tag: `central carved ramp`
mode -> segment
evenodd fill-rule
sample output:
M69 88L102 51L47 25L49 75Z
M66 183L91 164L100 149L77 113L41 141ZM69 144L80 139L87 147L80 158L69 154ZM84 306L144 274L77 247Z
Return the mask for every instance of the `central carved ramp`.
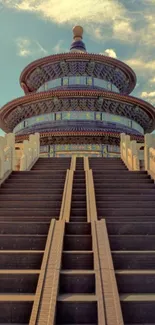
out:
M98 321L97 314L97 298L95 292L95 281L94 260L92 248L92 242L91 225L87 221L86 190L85 175L83 163L83 159L77 157L76 164L76 170L74 174L71 209L70 222L65 224L65 231L63 247L59 286L59 291L57 299L56 314L56 324L92 324L97 325Z

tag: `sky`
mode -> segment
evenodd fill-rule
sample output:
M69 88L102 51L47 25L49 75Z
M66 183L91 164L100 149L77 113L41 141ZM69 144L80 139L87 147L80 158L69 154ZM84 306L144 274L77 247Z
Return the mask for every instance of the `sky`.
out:
M0 0L0 108L11 100L24 95L23 91L20 87L19 82L19 77L23 69L31 62L37 59L51 54L68 52L72 41L72 27L77 24L83 26L84 30L84 34L83 38L88 52L93 53L99 53L119 59L129 65L135 72L137 76L137 84L135 89L131 95L140 98L149 102L155 106L155 0L69 0ZM4 134L0 129L0 135Z

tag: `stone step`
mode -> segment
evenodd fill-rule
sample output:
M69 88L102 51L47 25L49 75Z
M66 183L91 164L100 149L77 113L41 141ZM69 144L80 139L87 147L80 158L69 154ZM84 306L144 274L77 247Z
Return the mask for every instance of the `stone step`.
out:
M59 288L59 294L95 294L95 273L89 273L85 272L81 273L76 272L78 273L60 273Z
M66 171L62 170L62 171L60 170L56 172L54 169L54 171L50 170L51 171L44 170L46 171L41 170L39 171L30 169L32 170L28 171L12 171L11 175L8 177L20 177L21 175L23 176L27 176L32 175L30 176L36 177L40 175L42 176L45 175L45 176L49 175L54 177L56 175L65 175L66 173Z
M18 251L0 251L0 269L7 270L11 269L12 270L19 270L23 269L28 270L26 269L36 270L40 269L44 252L42 251Z
M3 200L4 201L0 200L0 211L2 207L3 208L7 208L7 209L12 207L15 208L27 208L28 205L29 209L34 208L38 209L39 208L49 208L47 209L54 208L60 208L61 206L61 201L51 200L45 201L47 200L30 200L26 199L28 200L22 200L18 201L12 200L7 201Z
M137 215L133 214L135 215L120 215L122 216L117 215L117 222L123 223L126 222L132 222L134 223L135 221L140 222L146 222L146 220L149 222L154 222L155 218L154 220L154 215ZM116 222L116 216L109 216L102 214L100 215L98 215L98 220L105 219L107 223L111 222L110 223Z
M86 199L82 201L80 200L72 200L71 207L72 208L85 208L86 210Z
M38 166L44 167L45 166L52 166L50 167L55 168L59 167L62 168L66 167L70 167L70 162L60 162L59 159L56 161L51 162L53 161L43 161L45 162L40 161L36 162L36 164L32 167L34 168Z
M127 295L122 295L120 296L122 311L125 324L131 324L131 325L135 324L139 325L140 324L149 325L154 324L155 316L155 307L154 309L155 301L155 295L145 294L147 295L140 295L134 294L136 295L125 294Z
M148 171L130 171L127 169L122 169L122 170L121 176L128 175L135 175L136 178L139 175L147 175L147 177L150 177L147 172ZM97 171L93 170L93 176L95 177L99 177L101 174L101 176L103 175L104 176L108 174L109 175L113 174L111 173L116 173L117 176L117 169L113 169L113 170L109 172L110 171L105 170L101 170Z
M62 270L68 269L71 270L92 270L94 267L93 252L89 251L63 251L62 256Z
M70 221L71 223L75 223L79 222L82 223L86 223L87 221L87 217L85 216L86 217L82 216L70 216Z
M56 166L58 167L47 165L42 165L44 166L40 165L40 167L38 164L36 167L35 165L32 169L32 171L37 170L37 171L41 170L46 171L50 171L50 169L53 173L54 169L56 171L60 171L58 170L63 171L67 171L65 170L70 168L69 166L65 167L64 165L64 167L60 166L62 167Z
M86 250L91 251L92 249L92 239L91 235L65 235L64 238L64 244L63 249L66 251L72 250L73 251L82 251L80 250L88 251Z
M57 161L37 161L35 165L33 167L40 165L40 166L49 165L53 167L55 167L59 166L63 168L65 166L70 166L70 162L64 162L66 161L62 162L58 160L61 158L57 159Z
M81 222L83 223L77 222L73 222L75 223L66 223L65 226L65 234L68 235L90 235L91 233L91 224L86 222L87 223Z
M32 172L32 171L27 173L25 172L18 172L18 174L16 174L12 173L9 177L9 180L20 179L25 179L23 180L32 179L34 180L39 179L44 179L57 180L57 177L65 178L66 174L66 172L57 172L59 173L54 172L50 173L52 172Z
M113 207L111 208L98 208L98 214L99 216L103 216L107 217L110 216L110 217L114 216L118 216L118 217L122 216L126 217L124 216L145 216L149 215L150 216L154 216L154 208L148 207L149 208L142 207L144 208L138 207L129 207L126 209L125 207L119 208L118 207L114 208Z
M151 178L142 179L144 178L139 178L138 180L134 178L127 179L119 178L121 177L111 179L107 177L104 178L99 180L94 179L94 183L95 187L107 186L108 189L108 183L110 187L111 186L116 186L120 187L121 184L125 186L131 186L133 183L133 186L138 185L138 186L148 184L154 184L153 180L149 179Z
M13 235L18 234L23 235L21 234L36 235L47 235L49 229L50 223L40 222L41 223L35 222L18 222L12 221L14 222L0 222L0 235L15 234Z
M73 295L76 297L70 296L62 295L58 297L56 312L56 324L64 324L64 320L65 320L65 324L96 324L98 323L97 314L97 300L96 296L92 295L85 295L85 297L84 297L80 295Z
M72 196L72 203L75 201L73 200L78 201L86 201L86 190L85 193L81 194L77 194L73 193Z
M33 302L35 298L35 295L33 294L13 294L15 295L11 294L10 295L8 294L4 294L0 295L0 302L14 302L12 301L17 302L15 301L22 302L31 301Z
M58 295L57 301L66 302L90 302L88 301L92 302L95 301L96 303L97 299L97 296L94 294L60 294L62 295Z
M19 301L16 301L12 299L13 300L9 302L7 301L0 301L0 324L3 325L12 325L12 324L16 325L29 324L29 321L33 304L33 300L31 298L31 301L26 301L20 300L20 295L18 295L19 299Z
M133 201L125 200L121 200L115 201L113 200L109 201L103 200L105 201L98 201L97 199L97 205L98 209L117 208L121 208L119 209L125 208L127 209L131 207L132 205L132 208L150 208L154 209L155 207L155 200L149 201L145 200L141 200L139 196L139 199ZM82 206L82 203L78 204L81 206Z
M39 235L41 236L35 235L18 235L16 234L12 235L0 234L0 250L40 250L44 250L45 248L46 241L47 237L47 235Z
M155 235L155 222L142 222L141 219L138 223L138 221L132 222L107 222L106 224L109 236L110 235Z
M0 204L1 206L1 201L17 201L36 201L34 202L40 201L44 201L48 202L48 203L52 201L56 201L61 202L61 198L59 194L53 194L47 193L49 194L42 193L31 194L29 193L25 194L23 190L23 193L20 192L15 194L12 193L8 194L2 194L3 192L0 193ZM33 191L31 192L33 193Z
M95 189L95 193L97 189L97 194L99 189L101 190L101 194L103 189L109 190L110 189L115 189L115 190L117 194L117 189L140 189L142 191L144 189L154 189L155 191L155 184L153 183L149 180L149 182L139 183L141 182L133 182L129 183L123 182L124 183L118 182L111 182L99 184L98 185L94 184Z
M155 191L153 184L151 184L141 188L127 188L129 187L123 188L116 188L118 187L112 188L99 188L95 187L95 192L96 196L101 195L108 195L108 193L110 198L110 195L117 195L115 194L124 195L130 195L128 194L137 195L154 195Z
M47 222L50 223L51 219L54 219L59 220L59 215L51 217L50 212L48 216L39 216L30 214L29 216L24 216L20 213L19 215L14 214L16 215L12 216L11 213L6 216L7 215L3 215L1 216L0 214L0 223L3 222L32 222L39 223L43 221L41 220L44 220L46 224Z
M33 207L29 208L17 208L11 207L13 208L0 208L0 217L3 216L7 217L8 216L14 217L15 216L34 216L40 217L38 216L47 217L45 216L55 217L59 216L60 212L60 209L54 208L39 208L37 209Z
M83 197L86 197L86 185L84 184L79 185L81 184L77 185L79 184L73 184L72 193L72 194L76 194L79 195L77 194L84 195Z
M1 189L5 188L10 189L16 189L20 191L20 190L25 188L25 190L29 190L33 188L35 190L39 190L39 188L43 191L48 189L52 191L54 190L61 189L63 192L64 184L64 183L61 184L57 183L53 184L50 182L40 183L32 182L32 183L28 185L28 189L27 187L27 183L21 182L14 182L14 184L11 180L11 182L3 183Z
M117 173L115 173L115 174L111 172L112 173L107 173L103 174L103 173L96 175L93 174L94 180L97 183L101 181L105 181L103 180L108 179L112 181L115 180L128 181L132 180L130 181L137 181L141 180L145 181L151 178L149 176L148 174L139 174L129 173L131 174L127 173L121 173L120 175Z
M77 183L73 182L73 189L80 189L78 188L82 189L80 188L85 189L86 187L86 186L85 182L81 183Z
M73 217L76 216L74 217L79 216L83 216L81 217L86 216L87 216L87 211L86 207L78 208L74 208L73 206L73 209L71 205L71 211L70 215Z
M134 195L136 194L131 194L129 195L127 191L126 194L118 194L120 195L116 194L118 193L110 195L105 193L103 194L96 194L96 198L97 202L99 202L101 201L105 203L105 202L120 201L124 202L125 201L133 202L134 201L151 201L155 200L155 191L152 191L152 194L140 194Z
M111 170L127 170L127 169L124 165L115 163L116 164L112 164L108 162L106 164L102 165L98 164L94 165L89 164L91 170L92 169L94 172L97 171L101 170L101 172L103 172Z
M118 270L123 269L137 270L141 269L146 270L154 270L155 262L155 251L112 251L113 262L114 264L114 268Z
M144 251L148 251L155 250L155 235L110 235L109 238L111 250L130 250L128 251L134 250L139 251L137 250Z
M30 187L31 185L32 184L36 184L37 186L40 185L45 184L49 184L49 183L54 186L60 186L64 184L65 177L64 177L60 179L55 179L51 178L51 179L47 177L48 178L37 178L33 179L33 177L31 178L16 178L17 177L10 179L10 178L5 181L5 184L9 184L10 183L15 185L16 183L17 185L17 186L23 183L25 183L29 185Z
M149 294L150 293L155 294L155 270L154 270L151 272L150 272L146 270L141 272L140 270L133 271L132 273L127 270L125 273L121 272L115 272L116 276L117 283L118 289L120 294L128 293L137 294L141 294L145 293Z
M22 273L14 273L14 271L11 275L11 273L0 274L0 284L1 282L0 289L0 295L3 294L35 294L38 280L39 274L35 273L24 274Z
M8 194L12 195L17 194L17 195L21 194L34 195L40 194L38 195L53 195L53 197L59 195L61 196L63 192L63 188L58 188L52 189L54 188L48 188L47 190L47 186L43 188L25 188L24 186L19 188L14 188L14 186L13 186L10 188L8 184L5 188L4 185L4 183L0 189L0 197L3 194Z
M39 160L38 158L37 162L41 161L44 162L48 161L53 162L57 162L59 160L62 164L62 162L66 162L69 161L70 163L71 159L70 157L59 157L61 158L53 157L39 157Z

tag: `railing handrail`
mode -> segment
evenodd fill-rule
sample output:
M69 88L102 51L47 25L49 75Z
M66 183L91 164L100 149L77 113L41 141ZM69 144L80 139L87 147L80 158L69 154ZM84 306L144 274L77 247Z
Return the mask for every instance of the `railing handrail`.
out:
M29 140L30 141L26 140L22 143L15 143L15 134L11 133L5 135L5 137L0 137L0 179L2 180L4 177L5 173L10 172L13 170L27 170L33 165L33 161L35 163L37 158L39 158L40 137L39 133L36 133L32 135L31 134Z

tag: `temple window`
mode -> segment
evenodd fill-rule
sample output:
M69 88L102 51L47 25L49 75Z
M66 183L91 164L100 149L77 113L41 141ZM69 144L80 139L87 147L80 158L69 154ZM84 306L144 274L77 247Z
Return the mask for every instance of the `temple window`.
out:
M63 79L63 85L68 85L69 81L69 78L65 77Z

